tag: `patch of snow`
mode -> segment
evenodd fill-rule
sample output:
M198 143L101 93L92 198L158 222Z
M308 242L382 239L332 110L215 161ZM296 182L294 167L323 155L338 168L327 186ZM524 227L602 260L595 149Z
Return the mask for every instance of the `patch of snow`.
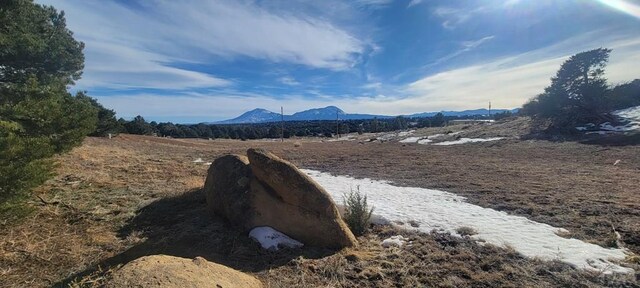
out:
M203 163L204 165L209 166L213 163L211 162L207 162Z
M192 162L194 163L200 163L204 162L202 158L197 158L197 159Z
M465 198L452 193L437 190L411 187L400 187L392 185L388 182L368 179L357 179L346 176L333 176L327 173L304 169L306 173L326 189L337 203L341 203L344 195L357 186L367 195L369 204L375 207L376 215L392 222L417 223L417 228L405 224L406 229L417 229L424 232L429 232L433 230L447 232L457 235L456 228L464 226L472 228L479 233L470 237L477 239L482 239L488 243L500 246L509 245L525 256L551 260L556 259L573 265L580 268L602 271L606 273L633 273L632 269L623 267L611 261L623 261L626 255L623 249L610 249L575 239L569 239L558 236L564 230L545 224L532 221L524 217L517 216L467 203Z
M574 127L579 131L586 131L587 129L587 127Z
M295 248L299 248L303 246L303 244L272 228L267 226L254 227L249 233L249 236L261 244L262 248L269 250L276 251L283 247Z
M444 146L453 145L464 144L469 143L484 142L495 141L505 139L502 137L495 137L493 138L461 138L457 140L452 141L448 141L436 143L432 144L435 145L440 145Z
M445 136L445 134L433 134L435 135L431 135L426 138L428 139L434 139Z
M619 132L626 132L631 131L640 130L640 106L636 106L612 112L612 114L618 116L623 122L627 123L625 125L613 126L611 123L607 122L600 124L600 130Z
M376 137L379 140L385 141L390 140L396 137L398 135L391 133L393 134L384 134L380 136Z
M409 137L405 139L404 139L398 142L403 143L414 143L418 142L421 138L422 137Z
M640 106L634 106L636 107L632 107L620 110L614 111L613 114L617 116L627 120L631 122L634 122L640 124Z
M419 144L426 145L434 141L430 139L422 139L417 142Z
M624 125L614 126L609 122L605 122L605 123L600 124L600 129L603 130L607 131L624 132L636 130L640 129L640 122L636 123L634 122L630 122Z
M356 136L354 135L347 135L336 139L330 139L326 141L329 142L346 141L354 141L356 140Z
M408 131L401 131L397 134L399 138L400 137L403 137L411 135L416 131L414 130L410 130Z
M388 248L393 246L398 247L402 247L407 241L408 240L401 235L395 235L397 236L392 236L382 241L381 244L383 247Z
M397 138L402 137L406 137L411 135L416 131L414 130L408 130L410 131L405 131L395 132L383 134L377 137L378 140L386 141Z
M428 136L427 139L431 139L431 140L439 138L446 136L454 136L459 134L463 132L461 131L456 131L458 132L454 132L446 134L436 134Z

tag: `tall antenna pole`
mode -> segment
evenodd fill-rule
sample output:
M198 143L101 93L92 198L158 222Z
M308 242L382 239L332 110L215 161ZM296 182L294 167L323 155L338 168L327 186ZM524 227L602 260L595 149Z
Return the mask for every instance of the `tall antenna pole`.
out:
M491 103L489 100L489 117L491 117Z
M340 138L339 123L339 110L336 110L336 134L338 138Z
M281 142L284 142L284 121L283 106L281 106Z

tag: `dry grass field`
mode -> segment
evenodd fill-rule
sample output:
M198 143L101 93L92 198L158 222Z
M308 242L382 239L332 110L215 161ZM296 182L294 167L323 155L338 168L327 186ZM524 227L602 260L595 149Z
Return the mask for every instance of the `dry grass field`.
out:
M609 247L617 246L614 230L620 233L622 245L640 255L640 146L606 146L518 139L520 123L511 122L493 127L453 127L416 131L425 135L464 129L469 136L482 137L502 136L508 139L493 142L443 146L363 141L372 135L360 135L361 140L325 142L316 139L289 139L283 143L273 141L190 140L124 135L112 139L87 138L82 146L59 158L58 176L36 190L30 204L34 212L21 220L5 219L0 223L0 287L40 287L59 286L94 287L102 285L112 269L143 255L164 254L186 257L199 256L255 275L269 287L413 287L422 285L441 287L517 287L589 287L612 286L637 287L640 275L610 276L575 269L560 262L524 258L508 248L481 245L470 239L435 233L421 234L378 225L372 232L360 238L361 247L337 252L310 248L273 253L261 250L258 245L222 221L208 215L201 190L208 165L192 162L199 157L208 162L225 153L243 153L250 147L263 147L301 167L320 170L342 175L390 180L396 184L446 190L467 197L469 202L568 229L571 237ZM414 241L410 247L384 249L379 244L382 239L400 233ZM630 257L628 265L639 271L636 258Z

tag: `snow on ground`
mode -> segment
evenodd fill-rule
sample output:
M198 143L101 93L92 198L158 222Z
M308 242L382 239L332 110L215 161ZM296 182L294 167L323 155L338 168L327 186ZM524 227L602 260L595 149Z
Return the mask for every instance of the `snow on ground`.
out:
M505 139L502 137L495 137L493 138L461 138L457 140L452 141L448 141L436 143L432 144L435 145L440 145L444 146L453 145L464 144L468 143L483 142L495 141Z
M601 123L597 129L595 124L589 123L584 126L574 127L579 131L590 131L586 134L599 134L604 135L608 132L613 132L611 133L619 132L640 131L640 106L636 106L612 112L612 114L620 118L624 125L613 126L610 122ZM592 131L594 130L601 130L599 131Z
M406 137L411 135L416 131L414 130L410 130L408 131L403 131L391 133L381 134L383 135L377 136L378 141L379 140L386 141L398 138L399 137Z
M504 212L478 206L466 202L465 198L451 193L437 190L409 187L400 187L392 185L388 182L368 179L356 179L346 176L333 176L327 173L311 170L303 170L327 190L337 203L342 203L343 195L357 187L367 195L369 204L375 207L374 213L390 222L400 221L405 224L412 220L419 224L418 231L429 232L433 230L449 232L457 236L456 228L469 226L479 233L471 237L499 246L508 245L528 257L537 257L548 260L556 259L577 266L575 267L606 272L633 273L632 269L619 266L611 261L625 260L625 252L620 249L609 249L575 239L562 238L556 234L566 230L530 220L524 217L510 215ZM410 225L405 225L407 229L412 229Z
M398 137L403 137L411 135L416 131L414 130L411 130L407 131L401 131L398 133Z
M607 122L600 124L600 130L608 131L623 132L638 130L640 130L640 122L630 122L624 125L613 126L610 122Z
M419 140L423 138L421 137L409 137L400 141L398 142L403 143L415 143L419 141Z
M406 243L408 239L405 238L401 235L395 235L397 236L392 236L388 238L383 240L381 243L382 246L386 248L394 246L398 247L402 247Z
M346 135L336 139L330 139L326 141L328 142L345 141L355 141L357 136L358 135L353 135L347 134L349 135Z
M440 138L444 136L454 136L458 134L462 133L462 130L457 132L446 134L436 134L428 136L418 137L408 137L398 142L403 143L416 143L425 145L431 143L435 139ZM413 130L409 131L407 131L412 133L415 131Z
M640 106L634 106L636 107L632 107L625 109L614 111L613 114L630 122L636 124L640 130Z
M439 138L444 136L447 134L436 134L428 136L427 135L427 139L431 139L430 140ZM453 134L452 132L451 134Z
M272 228L267 226L262 226L254 228L250 231L249 236L260 243L263 248L269 250L279 250L281 247L298 248L303 246L303 244Z

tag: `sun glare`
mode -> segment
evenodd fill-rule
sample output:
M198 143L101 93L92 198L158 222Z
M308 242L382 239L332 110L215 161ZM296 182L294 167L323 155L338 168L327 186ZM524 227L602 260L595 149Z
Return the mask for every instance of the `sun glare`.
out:
M622 0L596 0L599 2L608 6L635 17L640 19L640 5L632 3L628 1Z

